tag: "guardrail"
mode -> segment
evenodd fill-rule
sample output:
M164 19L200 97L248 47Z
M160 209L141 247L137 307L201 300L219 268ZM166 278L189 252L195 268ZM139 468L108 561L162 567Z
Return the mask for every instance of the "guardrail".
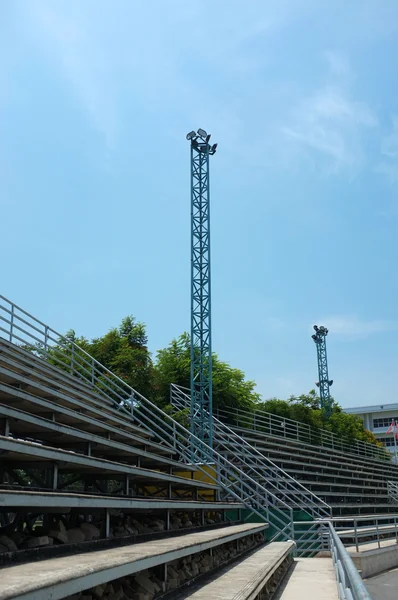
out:
M316 446L324 447L364 457L387 461L391 461L391 456L389 452L383 448L378 447L372 444L358 440L349 441L344 439L332 432L322 429L318 429L309 425L263 411L259 410L250 411L241 409L221 409L215 408L214 415L222 421L233 425L274 436L286 438Z
M336 517L326 520L318 520L309 522L305 521L295 521L294 526L294 536L297 546L297 551L300 556L312 556L322 550L326 550L325 541L325 528L327 523L332 524L335 532L345 545L354 548L357 552L368 543L377 543L378 548L383 547L383 541L394 542L398 545L398 514L388 514L386 515L381 515L346 517Z
M360 545L366 545L366 543L377 543L378 548L382 548L382 540L394 540L398 545L398 515L391 514L385 515L376 515L364 517L357 516L349 518L345 517L335 518L331 520L340 538L345 541L346 545L354 546L358 553Z
M203 481L209 481L219 486L224 497L232 498L241 502L261 520L271 523L276 532L273 539L292 540L293 518L292 509L268 489L229 461L226 457L211 448L103 365L92 357L72 340L67 338L34 317L4 297L0 295L0 336L73 375L83 381L96 387L96 391L126 415L154 434L156 440L177 452L183 472L184 465L194 463Z
M298 556L314 556L320 552L330 552L333 562L338 590L340 600L373 600L364 584L362 579L332 522L332 520L326 521L295 522L294 525L296 546Z

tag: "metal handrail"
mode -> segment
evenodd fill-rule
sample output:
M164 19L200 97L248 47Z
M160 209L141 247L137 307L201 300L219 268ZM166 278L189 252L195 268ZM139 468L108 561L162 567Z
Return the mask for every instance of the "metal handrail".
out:
M217 408L213 413L223 421L232 421L234 425L244 428L279 437L283 437L312 445L324 447L357 455L386 461L390 459L389 453L385 449L360 440L354 440L349 442L332 432L322 429L318 429L306 424L298 422L288 418L278 416L268 412L256 409L250 411L237 408L235 409L221 409Z
M2 296L0 296L0 336L32 353L38 357L48 361L84 382L95 386L97 393L123 413L126 419L131 419L153 434L157 441L176 451L183 472L184 466L194 463L202 481L211 481L221 489L225 497L234 499L242 503L262 520L270 522L276 532L273 539L292 539L293 516L291 508L274 494L249 475L241 470L224 456L208 446L184 427L86 352L72 340L60 334Z
M315 519L330 518L332 513L330 506L266 457L243 438L215 417L213 417L213 427L214 445L217 450L233 458L245 472L249 473L257 481L270 489L289 506L307 512ZM181 409L189 408L190 404L190 390L181 386L171 384L170 389L171 404Z
M334 564L340 599L355 600L373 600L364 583L349 554L342 543L333 526L329 524L330 538L330 547Z
M398 482L394 481L389 481L388 480L387 485L388 498L391 503L398 504Z
M328 520L332 524L340 539L345 541L347 545L354 546L357 552L359 551L359 545L376 542L380 549L382 539L389 541L394 540L398 545L398 514L387 514L385 515L356 516L348 517L335 517ZM302 542L306 541L306 534L308 522L295 522L295 538L299 552L303 552L304 548ZM317 522L318 528L321 524Z
M333 524L333 520L320 522L315 521L305 522L295 522L295 541L297 548L297 554L300 556L314 556L320 552L325 551L330 551L333 562L339 597L340 600L373 600L367 589L347 550L344 546ZM300 531L299 526L303 529Z

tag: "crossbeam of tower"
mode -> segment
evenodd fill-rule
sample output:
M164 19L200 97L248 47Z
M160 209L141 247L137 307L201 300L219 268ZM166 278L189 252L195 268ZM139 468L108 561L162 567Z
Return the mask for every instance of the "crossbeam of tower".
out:
M210 193L209 170L209 157L215 153L218 144L209 144L210 136L202 128L189 133L186 137L190 141L191 161L191 354L191 371L190 375L191 395L191 401L190 420L192 433L208 445L212 447L212 356L211 333L211 276L210 253Z
M316 384L319 389L321 407L324 411L325 417L330 417L332 410L332 402L330 392L330 388L333 383L333 380L329 380L328 369L326 343L326 337L328 333L327 327L314 325L315 334L311 335L316 345L317 350L318 372L319 381Z

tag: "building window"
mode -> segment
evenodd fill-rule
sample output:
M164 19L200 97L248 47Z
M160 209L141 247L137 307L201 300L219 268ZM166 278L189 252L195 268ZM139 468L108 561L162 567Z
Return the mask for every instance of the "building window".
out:
M381 443L387 447L391 447L395 445L394 441L394 437L393 436L391 437L381 438L377 440L381 442Z
M373 419L373 427L374 429L379 428L388 428L391 424L393 420L398 422L398 417L383 417L385 418L381 418Z

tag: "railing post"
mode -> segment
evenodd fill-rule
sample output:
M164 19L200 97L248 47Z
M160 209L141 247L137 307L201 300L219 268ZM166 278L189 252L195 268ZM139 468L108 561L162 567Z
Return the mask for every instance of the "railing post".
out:
M379 549L381 548L380 539L379 525L379 521L376 517L376 523L377 539Z
M357 525L357 521L358 520L354 519L354 527L355 541L356 551L359 552L358 537Z
M72 341L71 354L71 358L70 371L73 376L74 370L74 344Z
M12 304L11 307L10 327L9 339L10 343L12 343L13 335L14 317L14 304Z
M44 346L45 357L47 360L47 356L48 350L47 348L48 344L48 327L46 324L45 329Z
M94 359L92 359L91 364L91 381L92 385L94 385L95 379L94 363Z

